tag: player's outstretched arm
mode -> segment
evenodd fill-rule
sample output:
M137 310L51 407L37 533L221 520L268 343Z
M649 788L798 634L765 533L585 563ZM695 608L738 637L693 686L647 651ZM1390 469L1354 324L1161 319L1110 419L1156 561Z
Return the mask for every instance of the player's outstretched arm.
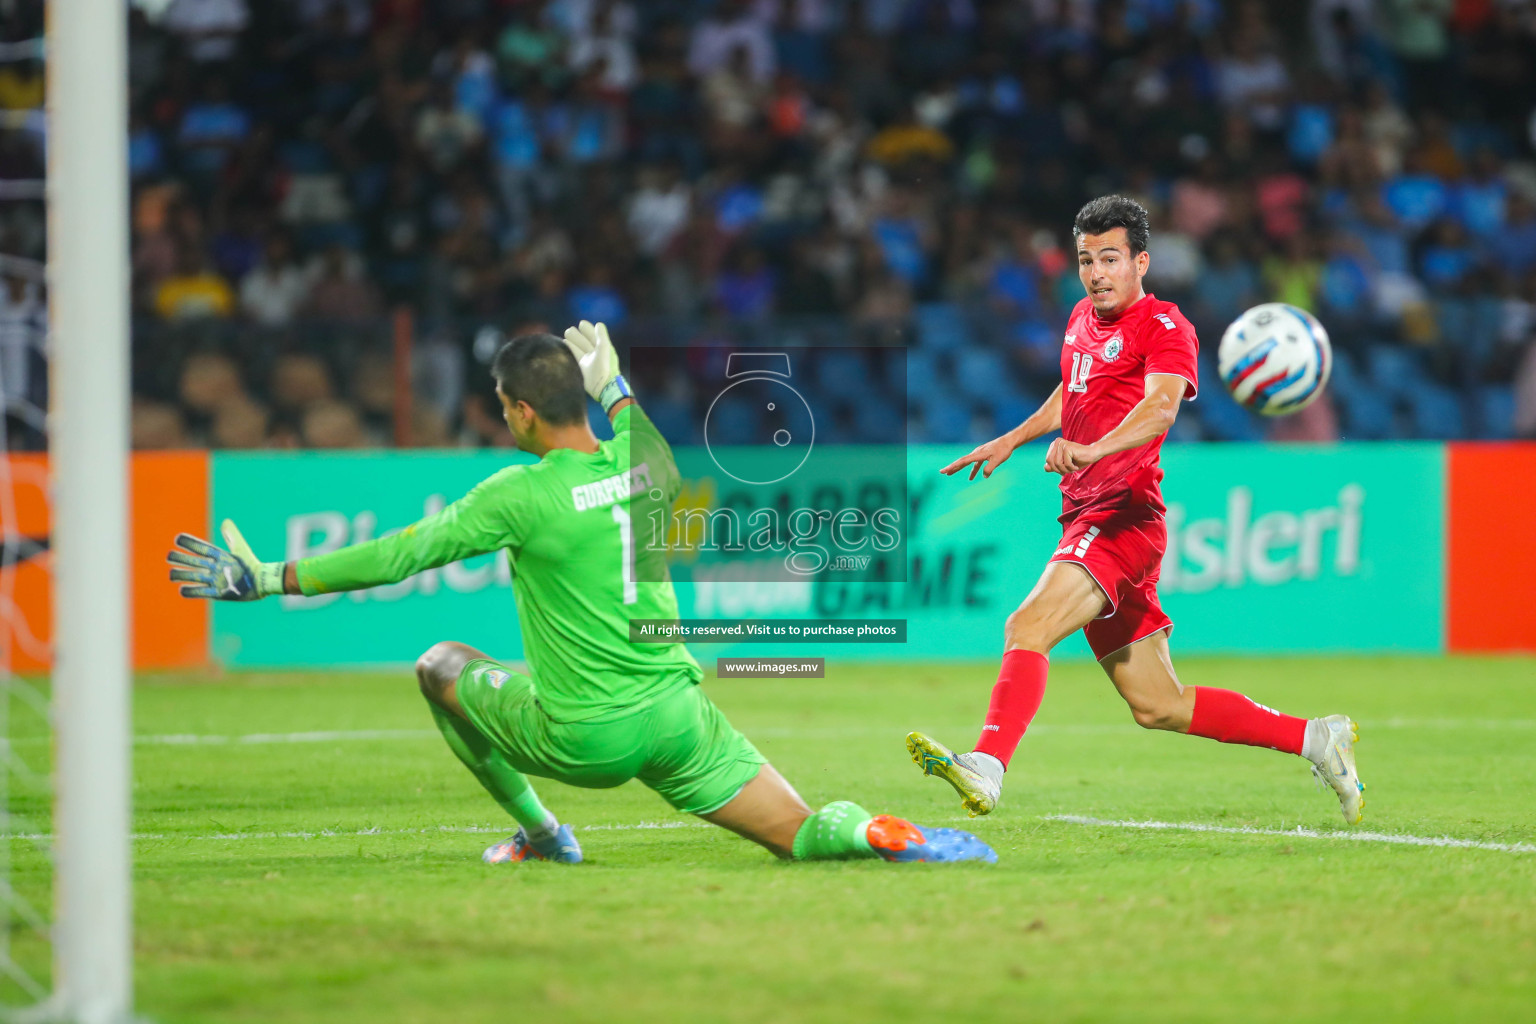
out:
M511 545L515 514L521 492L521 467L509 467L478 485L466 497L396 533L294 562L261 562L229 519L221 527L228 550L188 534L179 534L167 559L174 567L169 578L182 584L181 593L185 597L248 601L276 594L309 595L364 589L394 583L421 572Z
M1064 475L1081 469L1109 455L1141 446L1164 434L1174 423L1188 382L1183 376L1154 373L1146 376L1143 399L1128 412L1121 423L1092 444L1079 444L1059 438L1052 442L1047 454L1044 466L1045 471Z
M524 466L511 466L486 479L459 500L393 534L298 561L291 566L298 594L310 595L365 589L395 583L424 571L513 545L517 512L524 495Z
M605 325L584 320L565 331L564 341L577 360L582 372L584 387L589 396L598 402L612 421L623 408L635 403L626 380L619 371L618 357Z
M227 550L188 533L178 533L166 560L175 567L169 573L170 580L181 583L180 592L184 597L237 601L249 601L285 592L285 578L289 574L283 562L260 562L231 519L226 519L220 526Z
M1021 446L1060 428L1061 420L1061 386L1058 385L1046 402L1020 425L1007 433L974 449L942 469L941 473L951 475L968 465L972 467L968 479L974 480L979 470L987 478Z

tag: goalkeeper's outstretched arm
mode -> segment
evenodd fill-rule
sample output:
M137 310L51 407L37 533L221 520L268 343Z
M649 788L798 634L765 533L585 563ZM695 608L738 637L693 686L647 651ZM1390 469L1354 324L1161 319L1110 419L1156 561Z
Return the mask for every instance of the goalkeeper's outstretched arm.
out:
M363 589L394 583L420 572L512 545L520 468L512 466L484 482L459 501L393 535L296 562L261 562L230 520L221 525L225 548L189 534L179 534L167 559L173 566L170 579L182 583L181 592L185 597L245 601L277 594L313 595ZM605 325L583 321L565 332L564 342L578 363L584 388L612 420L634 402L627 383L619 372L617 356Z
M184 532L178 535L167 561L173 565L169 579L182 583L181 592L184 597L240 601L254 600L277 594L312 595L363 589L398 582L417 573L510 545L515 500L510 482L520 467L511 467L482 482L464 498L394 534L294 562L264 562L258 559L233 522L226 519L220 528L226 549Z

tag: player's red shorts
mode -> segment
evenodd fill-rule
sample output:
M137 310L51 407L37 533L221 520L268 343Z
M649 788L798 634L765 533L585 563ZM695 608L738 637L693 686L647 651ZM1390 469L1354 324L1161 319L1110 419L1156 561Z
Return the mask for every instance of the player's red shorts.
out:
M1158 601L1156 586L1167 541L1166 525L1161 515L1144 506L1130 508L1086 509L1064 520L1062 541L1050 560L1072 562L1083 566L1108 596L1110 609L1083 629L1096 658L1101 659L1118 650L1173 625Z

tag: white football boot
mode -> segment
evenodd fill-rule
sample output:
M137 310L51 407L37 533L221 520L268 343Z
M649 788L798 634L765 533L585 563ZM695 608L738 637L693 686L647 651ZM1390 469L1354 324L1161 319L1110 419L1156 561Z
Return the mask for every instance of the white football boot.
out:
M1358 725L1345 715L1333 715L1313 720L1327 732L1321 748L1314 758L1313 774L1319 780L1329 785L1338 795L1342 813L1347 824L1356 825L1362 821L1365 786L1357 773L1354 748L1359 738Z
M928 775L936 776L948 782L962 798L962 805L971 817L983 816L994 810L1000 795L1001 778L994 777L971 760L970 755L956 753L937 741L919 732L911 732L906 739L907 749L913 760Z

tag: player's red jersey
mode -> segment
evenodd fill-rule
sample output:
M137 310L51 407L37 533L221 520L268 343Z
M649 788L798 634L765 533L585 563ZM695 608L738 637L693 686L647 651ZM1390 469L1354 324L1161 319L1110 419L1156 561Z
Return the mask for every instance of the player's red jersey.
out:
M1061 357L1063 438L1076 443L1093 444L1121 423L1129 411L1145 397L1145 377L1153 373L1178 375L1190 382L1185 398L1194 399L1198 386L1198 343L1194 328L1173 303L1159 300L1149 292L1112 321L1099 318L1086 296L1074 309L1066 329ZM1160 514L1164 511L1159 485L1162 475L1158 462L1162 437L1144 445L1109 456L1062 479L1063 521L1084 508L1147 505Z

